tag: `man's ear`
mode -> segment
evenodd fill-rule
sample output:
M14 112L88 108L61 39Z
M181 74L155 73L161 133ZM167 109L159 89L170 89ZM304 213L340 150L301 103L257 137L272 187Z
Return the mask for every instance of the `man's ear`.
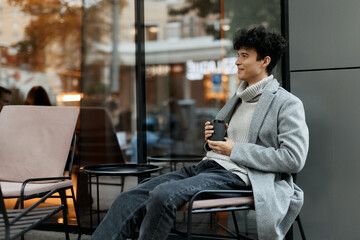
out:
M271 60L270 56L266 56L263 60L264 62L263 63L266 68L269 64L270 64Z

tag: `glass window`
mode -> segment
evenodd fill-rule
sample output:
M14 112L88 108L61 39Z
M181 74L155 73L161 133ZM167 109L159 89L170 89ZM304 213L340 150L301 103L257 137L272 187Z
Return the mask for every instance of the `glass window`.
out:
M12 14L15 18L16 17L18 16L18 10L17 9L13 9Z
M53 0L45 1L38 1L26 0L22 1L12 0L1 1L2 17L2 23L0 27L2 34L0 41L1 52L0 53L0 85L11 90L13 96L11 104L21 104L34 103L27 96L30 90L36 86L41 86L46 92L52 106L80 106L80 102L82 94L81 84L82 42L82 5L70 5L67 1L57 1ZM70 224L76 223L73 210L69 214ZM44 102L35 104L49 104ZM75 183L78 180L74 178Z
M15 92L13 100L13 104L23 104L29 90L36 85L40 85L47 91L52 105L79 105L74 102L70 103L60 100L59 96L63 95L70 92L76 93L80 93L80 82L81 51L81 6L70 6L65 3L60 7L51 3L38 5L31 1L21 1L21 2L9 0L2 3L2 6L6 9L7 17L4 21L0 30L5 33L2 39L1 44L3 48L3 59L1 65L1 72L0 85L11 89ZM12 27L16 29L16 32L11 31Z
M17 22L13 22L12 26L13 24L13 28L17 29L18 27L19 29L19 23Z
M267 1L263 0L248 1L242 0L190 1L155 1L145 0L145 26L149 23L155 24L166 32L158 35L158 39L145 45L146 77L146 104L148 132L152 139L148 141L148 156L158 154L179 154L183 153L196 154L203 154L203 126L205 121L213 119L218 111L235 92L238 82L235 64L236 54L232 47L232 35L238 28L249 27L262 24L269 29L280 32L280 0ZM282 74L277 74L277 79Z
M135 1L129 0L106 1L102 0L51 0L43 1L22 0L0 1L1 22L0 29L0 85L13 90L13 104L24 104L27 94L32 87L40 85L45 89L53 106L76 106L80 108L80 116L77 131L79 135L78 164L82 166L100 163L121 162L145 162L146 159L137 159L137 122L136 110L140 103L136 103L136 88ZM232 36L237 28L262 24L268 28L280 32L280 0L144 0L144 19L145 47L145 61L147 152L145 156L164 154L203 154L204 122L213 118L226 101L234 94L238 83L235 65L235 56L231 42ZM79 192L78 202L88 204L88 194ZM16 34L13 34L12 22L17 22ZM87 184L80 176L78 184ZM280 70L276 76L280 80Z

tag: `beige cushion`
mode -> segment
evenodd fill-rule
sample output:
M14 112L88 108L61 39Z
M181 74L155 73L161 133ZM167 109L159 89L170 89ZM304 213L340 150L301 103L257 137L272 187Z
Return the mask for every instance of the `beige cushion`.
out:
M193 206L192 209L204 209L215 208L215 207L219 208L235 206L239 206L252 205L254 202L254 198L251 196L247 197L243 197L223 198L216 199L202 200L198 200L193 202ZM189 203L187 203L178 210L180 211L185 211L188 209Z
M69 187L73 186L73 181L71 180L67 180L69 181L64 181L53 183L46 183L38 184L40 183L34 184L28 183L25 188L24 194L27 196L31 195L45 192L58 188L62 188ZM18 182L2 182L4 181L0 182L2 192L4 197L15 197L20 196L20 194L22 183Z
M32 178L55 177L59 177L63 176L65 166L78 115L79 110L75 107L35 106L5 106L2 110L0 116L0 181L9 181L22 182L27 179Z

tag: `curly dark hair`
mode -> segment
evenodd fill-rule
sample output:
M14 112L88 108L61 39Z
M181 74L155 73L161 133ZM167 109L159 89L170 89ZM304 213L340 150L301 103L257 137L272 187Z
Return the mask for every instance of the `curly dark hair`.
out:
M270 75L273 69L274 68L284 52L287 45L287 42L280 34L272 32L267 31L263 26L259 26L254 28L248 29L241 29L237 30L234 34L233 41L233 48L238 51L240 48L251 49L255 49L257 53L257 61L264 59L268 55L271 59L270 63L266 69L267 73Z

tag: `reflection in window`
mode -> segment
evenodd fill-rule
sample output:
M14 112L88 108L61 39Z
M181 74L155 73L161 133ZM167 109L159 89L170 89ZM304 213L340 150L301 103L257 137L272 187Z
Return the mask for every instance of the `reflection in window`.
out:
M126 160L130 162L136 151L131 145L136 135L136 121L135 70L136 66L134 1L127 0L111 1L87 0L42 1L22 0L1 0L0 17L1 54L0 85L13 90L13 104L23 104L27 92L33 85L40 85L44 87L54 105L75 106L94 109L102 114L103 129L116 132ZM235 91L237 82L236 72L232 71L231 66L235 66L231 41L232 35L237 28L262 24L275 31L280 31L280 0L213 0L209 1L193 0L144 0L145 6L144 14L145 18L146 103L148 131L153 132L148 143L149 155L171 153L202 153L203 137L203 123L207 120L212 119L217 111ZM13 20L18 22L17 32L13 36L12 25ZM114 138L102 141L108 146L112 146ZM115 30L114 23L118 23L117 41L114 36ZM102 161L117 161L110 157Z
M198 24L199 24L196 16L191 15L189 16L185 16L183 20L183 36L184 38L195 37L198 35Z
M239 28L252 26L261 24L270 29L280 32L280 0L269 1L261 0L247 1L243 0L185 1L168 1L156 4L152 1L145 1L145 24L156 24L166 32L158 35L158 40L146 45L145 52L146 67L147 111L147 117L155 122L154 132L159 138L156 144L148 145L148 155L180 152L193 153L202 153L203 135L203 122L213 118L219 109L235 92L239 81L235 64L236 59L232 47L232 34ZM180 139L172 139L167 135L170 118L168 102L176 101L182 116L188 119L186 127L182 127L182 131L187 133ZM178 72L170 71L161 75L154 74L149 69L155 69L159 66L167 66L171 69L175 66L181 66L182 70ZM155 6L159 9L167 8L167 16L160 19L154 10Z
M47 90L50 98L55 104L63 104L63 102L56 102L56 96L68 92L79 92L79 87L71 84L73 78L79 79L80 75L81 51L81 6L73 7L64 2L60 5L49 2L38 5L30 0L22 1L9 0L3 5L11 17L12 27L17 31L8 35L3 43L6 47L5 52L5 61L2 66L2 76L0 84L12 88L20 93L16 96L15 102L22 103L26 94L31 87L35 85L41 85ZM2 26L2 29L7 30L8 26ZM16 69L16 78L15 76L14 69Z
M181 22L170 22L166 24L166 39L177 39L181 38Z
M12 12L13 17L17 17L18 15L18 10L16 9L15 8Z
M145 41L156 41L158 39L158 35L159 29L157 25L149 25L145 26Z

